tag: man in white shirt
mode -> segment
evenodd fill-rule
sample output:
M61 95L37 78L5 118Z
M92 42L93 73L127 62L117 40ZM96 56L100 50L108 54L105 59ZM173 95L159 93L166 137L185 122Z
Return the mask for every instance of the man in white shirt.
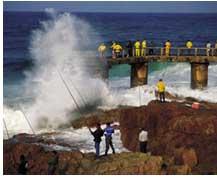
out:
M206 50L207 56L209 56L211 51L211 43L208 41L206 45Z
M140 150L142 153L146 153L147 152L147 148L148 136L148 132L144 130L146 129L142 128L140 133L139 134L139 140L140 146Z

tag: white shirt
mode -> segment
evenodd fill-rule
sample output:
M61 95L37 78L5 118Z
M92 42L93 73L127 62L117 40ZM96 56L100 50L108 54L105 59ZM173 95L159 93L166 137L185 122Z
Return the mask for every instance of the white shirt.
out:
M211 43L207 43L206 47L209 48L211 48Z
M142 130L139 135L139 140L140 142L144 142L148 140L148 132L143 130Z

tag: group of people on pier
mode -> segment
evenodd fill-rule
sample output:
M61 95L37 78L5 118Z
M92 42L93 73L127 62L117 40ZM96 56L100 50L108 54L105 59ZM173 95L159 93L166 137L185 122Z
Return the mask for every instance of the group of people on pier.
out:
M106 52L108 48L110 48L112 52L112 57L113 59L121 57L133 57L131 56L139 57L143 57L147 55L154 55L154 51L155 45L151 40L149 44L146 39L141 40L143 41L137 40L134 42L133 43L130 39L125 46L120 43L115 41L113 41L111 46L106 46L103 42L98 48L98 50L101 58L104 58L105 56L105 52ZM212 48L214 48L214 52L216 56L217 54L217 40L216 43L212 45L209 40L207 42L204 48L206 49L206 55L209 56L211 55ZM163 53L163 55L168 56L172 55L171 54L171 52L172 44L170 40L167 40L164 44L163 51L161 54ZM193 55L192 53L193 43L191 40L187 40L189 41L186 41L185 46L187 53L188 56ZM122 54L123 50L125 53L125 55Z

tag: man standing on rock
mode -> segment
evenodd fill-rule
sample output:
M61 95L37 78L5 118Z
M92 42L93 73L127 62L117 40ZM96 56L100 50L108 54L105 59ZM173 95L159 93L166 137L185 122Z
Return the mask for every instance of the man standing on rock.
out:
M142 128L141 127L141 132L139 134L139 138L140 148L140 152L145 153L147 153L147 148L148 136L148 132L144 130L146 129Z
M110 123L107 123L106 126L105 131L104 129L105 134L105 138L106 146L105 155L106 157L109 149L109 145L110 146L113 152L113 154L115 154L115 150L112 142L112 134L114 133L114 129L111 125L110 127Z
M52 151L52 156L50 160L48 162L48 175L54 175L55 174L57 169L58 169L59 159L59 157L57 151L53 150L55 151Z
M160 98L160 102L165 102L165 90L166 86L162 79L160 79L157 84L158 92Z
M96 157L98 158L100 155L100 147L101 137L103 136L104 132L101 128L100 124L98 122L96 127L98 128L94 131L94 132L90 130L92 129L88 128L90 132L94 137L95 146L96 152Z

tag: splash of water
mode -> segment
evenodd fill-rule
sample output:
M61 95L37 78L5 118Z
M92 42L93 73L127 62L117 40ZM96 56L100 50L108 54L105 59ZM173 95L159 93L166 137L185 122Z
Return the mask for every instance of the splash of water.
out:
M91 105L97 106L109 103L109 91L105 82L99 78L96 77L94 73L100 66L99 61L95 59L96 54L88 49L90 48L92 40L96 40L96 36L94 39L89 39L89 33L94 30L87 23L68 13L60 14L54 13L49 10L51 19L47 21L41 22L41 28L34 31L32 34L30 49L30 53L34 63L34 70L26 72L25 91L26 96L34 96L34 101L30 104L23 106L26 116L28 117L34 128L49 127L55 128L62 124L68 123L72 119L76 117L78 109L77 104L81 109ZM60 77L60 75L63 77L70 91L69 92ZM76 104L74 101L69 93L71 92L76 101Z

